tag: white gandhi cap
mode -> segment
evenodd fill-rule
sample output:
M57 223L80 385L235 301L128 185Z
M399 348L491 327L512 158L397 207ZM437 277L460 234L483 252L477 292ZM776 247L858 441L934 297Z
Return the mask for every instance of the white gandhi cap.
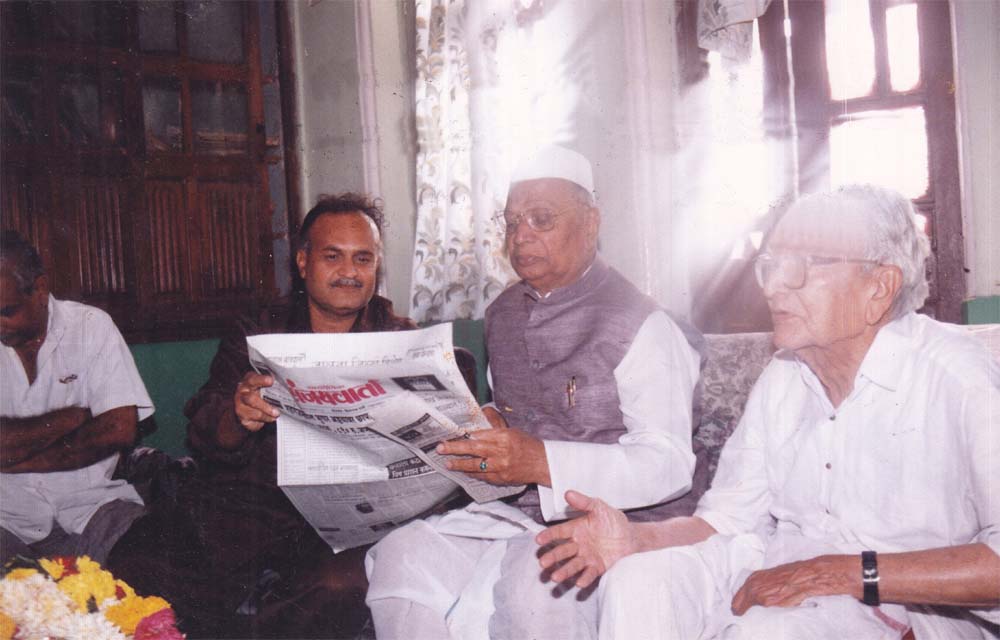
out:
M593 194L594 190L593 174L590 162L581 153L556 145L550 145L540 149L520 163L513 172L510 181L511 185L518 182L537 179L552 178L558 178L567 180L576 184Z

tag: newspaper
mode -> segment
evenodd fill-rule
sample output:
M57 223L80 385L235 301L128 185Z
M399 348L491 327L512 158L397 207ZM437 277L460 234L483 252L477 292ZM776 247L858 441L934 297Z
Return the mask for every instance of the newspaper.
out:
M468 389L455 361L450 323L415 331L337 334L270 334L247 337L250 360L256 371L273 375L276 384L263 390L263 397L282 412L277 422L277 455L278 485L334 551L375 542L394 528L433 509L461 489L478 502L486 502L520 492L524 486L496 486L446 468L445 458L434 451L438 443L491 427Z

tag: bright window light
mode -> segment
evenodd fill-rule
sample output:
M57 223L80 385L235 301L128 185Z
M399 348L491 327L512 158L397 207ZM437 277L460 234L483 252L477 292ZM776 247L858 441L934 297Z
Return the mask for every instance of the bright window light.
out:
M871 29L869 5L868 0L826 0L825 5L826 37L826 54L832 100L842 100L864 96L870 94L875 82L874 51L874 42Z
M891 84L893 91L903 92L915 89L920 82L919 33L917 23L917 4L905 4L891 7L886 10L886 28Z
M833 186L857 182L868 182L894 188L912 199L924 195L928 186L928 168L926 126L922 106L888 111L872 111L854 114L833 126L830 135L830 158L831 180Z

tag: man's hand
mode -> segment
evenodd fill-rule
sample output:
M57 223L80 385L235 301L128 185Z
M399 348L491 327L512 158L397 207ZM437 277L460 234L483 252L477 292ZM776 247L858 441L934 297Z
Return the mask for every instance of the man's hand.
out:
M751 607L757 605L762 606L795 607L808 597L835 595L850 595L857 598L861 598L860 564L856 556L821 556L812 559L790 563L752 573L733 598L731 608L734 615L742 615Z
M502 416L494 409L487 407L483 413L494 428L469 432L468 437L438 444L437 452L446 455L473 456L469 458L454 459L448 462L449 469L474 475L489 483L499 485L513 485L533 483L550 486L551 482L545 448L542 441L518 429L510 428Z
M555 567L550 576L553 582L561 583L577 575L575 585L581 589L586 588L621 558L637 551L632 528L623 512L610 506L602 500L571 490L566 493L566 501L573 509L585 512L583 517L549 527L536 536L536 542L541 546L556 545L540 557L539 562L543 569L547 570Z
M234 403L235 411L239 424L248 431L255 432L260 430L265 424L275 421L280 414L278 410L263 399L260 393L260 389L271 386L275 380L270 376L248 371L238 384L234 396Z

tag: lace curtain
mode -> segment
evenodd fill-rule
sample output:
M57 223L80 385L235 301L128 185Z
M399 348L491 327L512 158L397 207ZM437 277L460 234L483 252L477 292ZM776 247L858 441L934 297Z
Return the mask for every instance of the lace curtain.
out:
M511 281L511 273L503 256L502 238L493 224L492 217L501 206L503 196L483 174L481 167L487 166L484 144L475 140L470 109L472 89L471 54L468 46L471 5L475 0L416 0L416 44L417 214L410 315L419 322L481 317L487 305Z

